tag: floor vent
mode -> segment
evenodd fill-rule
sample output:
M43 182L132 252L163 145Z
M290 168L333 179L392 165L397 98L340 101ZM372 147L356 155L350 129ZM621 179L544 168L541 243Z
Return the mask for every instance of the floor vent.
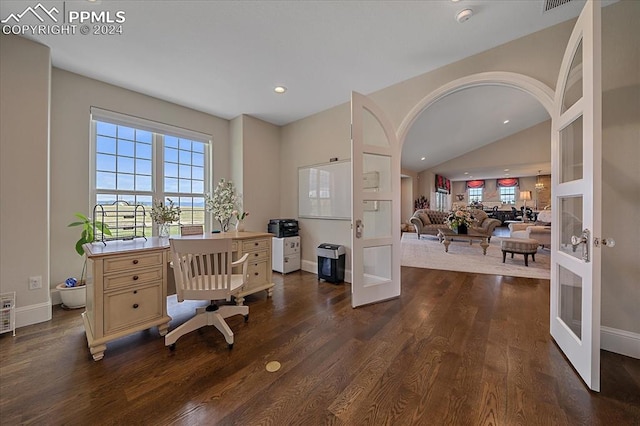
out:
M545 0L544 3L544 7L543 12L547 12L553 9L563 5L572 1L573 0Z

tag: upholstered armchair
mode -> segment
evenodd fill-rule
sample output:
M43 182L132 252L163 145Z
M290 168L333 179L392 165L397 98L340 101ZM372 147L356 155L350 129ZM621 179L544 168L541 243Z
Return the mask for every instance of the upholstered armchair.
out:
M551 223L552 217L550 209L539 212L536 222L520 223L513 223L509 224L510 233L510 237L515 238L525 238L534 239L539 242L540 245L550 247L551 243Z

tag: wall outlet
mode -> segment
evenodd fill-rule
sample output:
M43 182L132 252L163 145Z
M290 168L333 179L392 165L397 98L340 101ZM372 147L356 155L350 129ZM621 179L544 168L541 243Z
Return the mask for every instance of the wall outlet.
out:
M42 276L31 276L33 277L29 277L29 290L41 289L42 287Z

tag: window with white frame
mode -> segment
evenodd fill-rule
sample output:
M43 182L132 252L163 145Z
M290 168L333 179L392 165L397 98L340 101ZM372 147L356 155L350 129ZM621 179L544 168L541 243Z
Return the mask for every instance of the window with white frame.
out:
M468 191L468 198L470 203L479 202L477 203L482 203L483 192L483 188L469 188Z
M514 186L510 186L512 187L500 187L500 199L502 203L507 204L515 204L515 193L516 187Z
M93 173L92 196L94 204L101 204L118 210L118 202L124 201L132 205L142 204L146 210L145 225L152 235L158 233L151 221L150 214L153 201L158 200L166 202L170 199L181 208L180 221L170 227L170 234L179 234L179 225L206 224L204 196L210 188L210 136L159 123L92 108L92 154L95 158ZM122 235L120 229L112 229L116 237Z

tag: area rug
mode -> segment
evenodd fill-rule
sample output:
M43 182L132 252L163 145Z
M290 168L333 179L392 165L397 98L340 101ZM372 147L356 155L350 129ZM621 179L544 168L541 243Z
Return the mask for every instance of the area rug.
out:
M506 262L502 264L502 254L499 237L492 237L486 255L482 255L482 249L476 240L470 246L468 241L452 241L449 247L449 252L445 253L444 245L434 236L424 235L418 241L416 233L403 233L401 242L402 248L401 265L414 267L498 275L524 277L546 279L550 279L550 253L548 249L539 248L535 256L535 263L529 257L529 267L524 266L524 256L515 254L513 259L507 254Z

